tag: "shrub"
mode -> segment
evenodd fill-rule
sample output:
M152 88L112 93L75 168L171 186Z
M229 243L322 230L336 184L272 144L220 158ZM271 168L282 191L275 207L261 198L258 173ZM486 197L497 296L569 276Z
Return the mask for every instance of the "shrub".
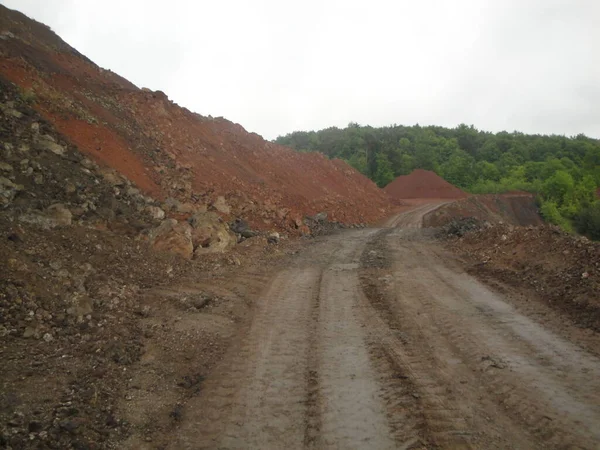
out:
M561 215L556 202L550 201L543 201L540 211L544 219L548 222L559 226L568 232L572 232L572 225L566 218Z
M576 230L580 233L585 235L594 240L600 240L600 201L596 201L595 203L583 208L576 218L575 221Z

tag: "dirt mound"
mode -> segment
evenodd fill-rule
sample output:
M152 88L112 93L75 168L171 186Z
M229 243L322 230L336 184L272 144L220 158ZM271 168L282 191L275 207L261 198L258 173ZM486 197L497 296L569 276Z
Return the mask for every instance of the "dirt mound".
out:
M511 193L507 194L496 194L476 195L443 205L434 211L424 216L424 227L442 227L454 221L464 218L473 218L481 222L487 222L493 224L502 222L514 225L526 226L531 225L539 225L544 222L539 214L534 195L527 193Z
M164 201L172 199L168 216L181 219L198 209L209 207L222 195L227 205L220 213L228 218L241 216L257 229L277 229L299 234L308 230L301 223L304 216L326 211L332 221L348 223L369 223L386 216L389 211L389 199L375 184L342 161L332 161L319 154L303 154L271 143L222 118L203 117L175 104L162 92L139 89L114 73L101 69L69 46L45 26L29 19L23 15L0 6L0 70L3 76L19 86L34 108L63 135L65 140L99 164L115 169L147 194Z
M583 237L572 236L553 226L525 227L516 227L506 224L500 224L467 234L462 238L450 241L454 250L470 259L473 263L470 272L491 281L497 280L518 287L525 287L534 291L541 300L569 316L580 326L600 331L600 243L594 243Z
M384 190L393 200L398 201L403 199L422 198L445 199L460 199L465 198L469 195L446 181L434 172L421 169L416 169L411 174L398 177L385 187Z

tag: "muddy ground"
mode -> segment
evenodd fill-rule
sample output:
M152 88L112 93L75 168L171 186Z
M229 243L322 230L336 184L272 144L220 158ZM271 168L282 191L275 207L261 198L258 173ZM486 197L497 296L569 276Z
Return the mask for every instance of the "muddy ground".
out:
M184 288L149 291L148 301L196 294L196 290L222 289L228 305L181 316L170 325L192 333L199 329L213 333L213 342L222 352L211 370L193 370L200 360L171 353L177 342L161 342L156 346L146 346L140 361L129 368L129 386L117 410L132 424L119 448L379 448L596 448L600 442L597 424L600 419L598 335L590 329L582 329L546 305L509 288L492 288L465 272L465 262L443 248L432 231L418 228L420 214L414 212L395 218L395 228L353 230L318 238L312 245L285 260L271 273L247 271L227 283L197 283ZM229 309L240 310L238 326L229 325ZM174 392L188 390L172 410ZM172 382L183 375L183 386L175 387ZM161 322L149 315L148 327ZM420 207L422 214L431 208Z
M484 283L474 277L473 262L451 247L460 241L440 241L436 231L420 228L423 215L440 206L419 204L389 220L389 227L345 230L310 240L270 244L259 240L244 242L232 253L189 265L176 258L148 253L134 241L121 251L129 257L153 261L150 273L138 262L128 274L125 260L113 255L113 271L107 271L91 259L91 268L62 257L60 242L8 227L2 245L13 252L9 269L33 281L46 276L76 288L78 278L91 295L104 298L87 317L54 317L51 293L44 297L48 303L35 309L24 290L22 306L14 309L16 335L8 326L0 350L3 365L0 445L5 448L148 449L245 448L469 448L480 449L535 448L596 448L600 442L597 425L600 419L600 337L592 327L584 327L531 291L487 275ZM97 247L108 235L76 227L69 232L82 234L79 245ZM26 336L30 322L38 322L38 335ZM38 266L36 261L50 260L49 251L60 264ZM97 248L99 262L110 257ZM596 271L585 277L595 283Z

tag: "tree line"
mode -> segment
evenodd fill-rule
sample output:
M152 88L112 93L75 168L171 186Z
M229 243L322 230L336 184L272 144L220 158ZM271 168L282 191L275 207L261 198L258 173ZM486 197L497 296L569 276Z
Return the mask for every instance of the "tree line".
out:
M555 135L532 135L516 132L491 133L462 124L455 128L432 126L408 126L396 125L377 128L351 123L345 128L332 127L317 131L297 131L277 138L274 142L301 151L320 152L331 158L342 159L383 187L400 175L406 175L418 168L434 171L449 182L470 193L499 193L517 190L532 192L538 195L541 212L545 219L568 230L574 229L595 239L600 239L600 204L596 195L600 182L600 141L581 134L574 137Z

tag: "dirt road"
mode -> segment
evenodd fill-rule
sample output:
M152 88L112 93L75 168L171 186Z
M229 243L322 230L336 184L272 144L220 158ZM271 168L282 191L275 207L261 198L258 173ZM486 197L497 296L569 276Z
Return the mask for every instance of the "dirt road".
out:
M419 228L420 217L432 207L422 206L389 222L397 228L357 230L323 238L296 258L294 264L274 275L255 309L251 325L204 383L201 393L185 404L185 415L168 448L282 449L501 448L599 448L600 440L600 360L515 310L506 299L468 275Z

